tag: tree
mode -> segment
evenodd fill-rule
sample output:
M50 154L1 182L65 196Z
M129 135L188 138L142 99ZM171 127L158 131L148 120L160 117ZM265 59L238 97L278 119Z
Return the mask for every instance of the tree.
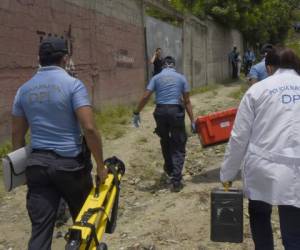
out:
M168 0L178 11L189 11L201 18L209 15L213 17L219 22L229 27L239 29L248 43L252 44L270 42L275 44L283 42L284 38L286 37L292 21L292 11L300 5L300 0Z

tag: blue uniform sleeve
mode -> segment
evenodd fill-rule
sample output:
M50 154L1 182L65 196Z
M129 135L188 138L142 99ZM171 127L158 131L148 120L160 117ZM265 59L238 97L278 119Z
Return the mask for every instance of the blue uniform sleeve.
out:
M249 78L252 79L258 79L259 77L259 73L256 67L254 66L256 65L252 66L248 75Z
M156 85L155 87L155 79L157 78L153 77L152 77L149 83L150 84L148 84L146 89L153 92L154 90L155 92L156 87L155 89Z
M21 96L20 92L21 92L19 88L14 99L12 113L15 116L25 116L25 113L22 106L20 98Z
M91 104L89 98L88 92L85 86L80 80L76 80L75 83L72 94L72 104L73 110L75 110L83 106L91 106Z
M190 86L188 82L187 81L185 76L182 76L183 84L183 92L185 93L190 92Z

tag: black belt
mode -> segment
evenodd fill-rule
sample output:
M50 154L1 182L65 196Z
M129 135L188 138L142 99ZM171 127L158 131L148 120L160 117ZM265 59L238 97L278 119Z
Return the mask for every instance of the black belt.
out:
M156 104L156 107L182 107L182 105L180 104Z
M60 158L71 159L80 159L78 158L82 157L82 153L80 153L76 156L72 157L64 156L59 155L59 154L52 150L42 149L32 149L32 153L50 154Z

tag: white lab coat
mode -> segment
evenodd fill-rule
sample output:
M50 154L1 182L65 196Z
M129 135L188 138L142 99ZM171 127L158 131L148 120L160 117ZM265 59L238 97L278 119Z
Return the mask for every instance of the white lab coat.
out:
M252 86L245 94L240 104L234 125L221 169L220 177L222 182L233 180L236 176L242 167L242 172L245 196L250 199L263 201L273 205L292 205L300 208L300 77L294 70L284 69L278 69L275 74Z

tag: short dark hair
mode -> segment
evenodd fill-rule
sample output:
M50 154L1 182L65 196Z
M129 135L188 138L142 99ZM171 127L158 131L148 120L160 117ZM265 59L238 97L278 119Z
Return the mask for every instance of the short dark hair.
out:
M270 51L274 50L273 49L273 45L271 44L264 44L261 49L261 54L264 55Z
M47 66L56 65L60 63L62 59L68 52L67 44L65 40L61 38L55 37L48 37L41 42L39 49L39 57L40 65L43 66Z
M166 66L171 66L173 63L174 68L176 63L175 61L175 58L174 58L171 56L166 56L163 61L163 65Z
M280 66L278 67L285 69L294 69L299 75L300 71L300 60L299 58L293 50L288 48L286 48L281 51L280 52L279 57L280 55Z
M280 58L278 50L277 50L273 48L273 49L268 52L265 58L265 65L268 66L272 66L278 68L280 67Z

